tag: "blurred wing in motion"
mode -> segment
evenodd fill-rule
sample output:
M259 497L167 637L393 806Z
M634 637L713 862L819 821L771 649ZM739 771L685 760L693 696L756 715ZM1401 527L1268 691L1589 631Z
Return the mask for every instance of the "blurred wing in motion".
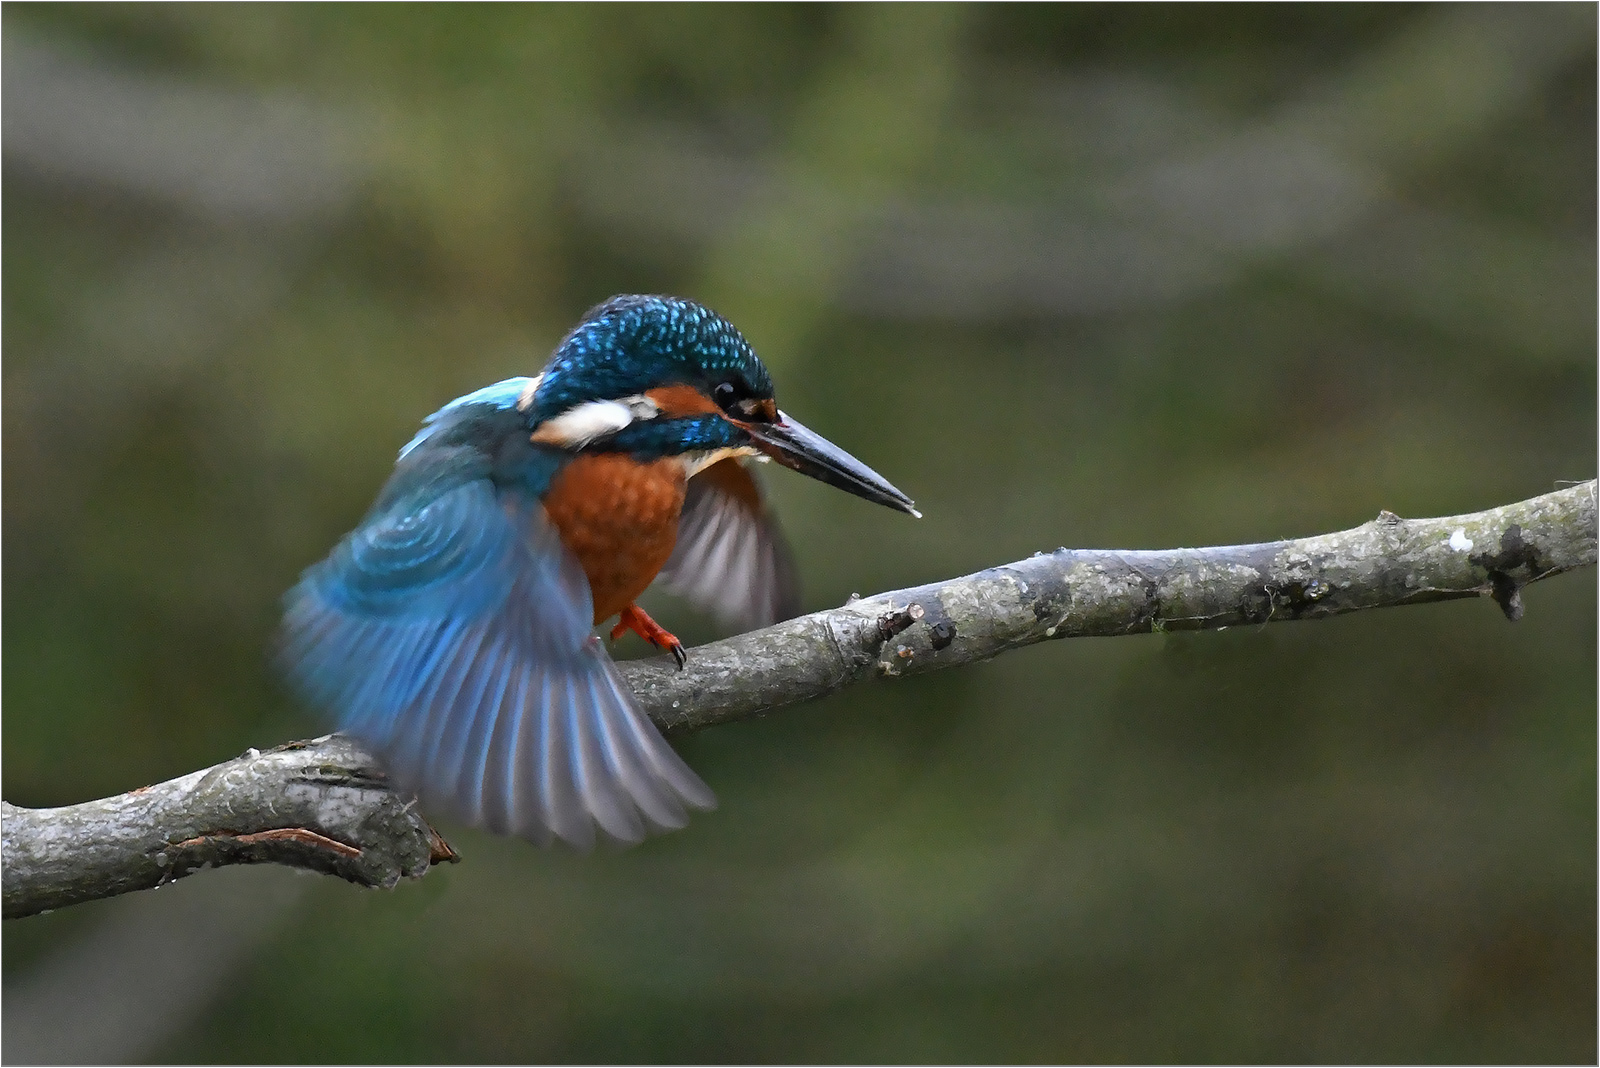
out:
M737 459L724 459L701 470L688 484L675 550L658 577L666 587L707 609L726 625L749 630L790 618L800 612L798 578L791 550L771 513L765 509L759 488L748 469Z
M463 821L548 844L554 835L583 850L594 844L594 826L620 842L638 842L648 830L680 828L688 821L685 807L714 808L713 794L668 745L641 710L598 642L589 639L593 608L586 579L533 499L498 492L483 472L440 451L416 457L395 478L419 487L412 493L387 492L374 511L288 594L283 653L293 677L314 701L337 712L341 729L371 743L384 755L398 782Z

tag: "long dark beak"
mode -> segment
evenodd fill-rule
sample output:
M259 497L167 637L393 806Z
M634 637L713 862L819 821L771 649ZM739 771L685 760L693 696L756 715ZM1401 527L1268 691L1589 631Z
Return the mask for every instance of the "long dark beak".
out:
M905 512L915 517L921 517L912 500L870 468L827 440L780 411L776 423L740 423L756 440L757 447L781 464L870 501Z

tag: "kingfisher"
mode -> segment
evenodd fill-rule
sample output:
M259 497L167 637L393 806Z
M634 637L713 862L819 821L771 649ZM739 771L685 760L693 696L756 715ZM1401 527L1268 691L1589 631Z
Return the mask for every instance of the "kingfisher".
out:
M917 517L913 501L867 466L778 409L769 372L740 332L722 316L688 299L624 294L596 306L563 339L540 374L501 381L456 399L433 413L400 452L394 471L365 518L287 594L281 656L301 693L381 754L396 784L466 824L548 845L558 839L585 851L599 838L625 844L686 825L689 811L714 808L715 796L652 725L591 629L616 616L612 641L631 631L686 664L682 643L635 603L656 580L743 628L768 625L799 612L791 554L746 462L771 460L858 496Z

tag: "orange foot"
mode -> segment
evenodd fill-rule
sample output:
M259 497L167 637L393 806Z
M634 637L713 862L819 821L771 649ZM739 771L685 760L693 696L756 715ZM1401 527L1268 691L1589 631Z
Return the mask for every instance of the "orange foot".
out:
M677 663L679 670L684 670L686 657L681 641L654 621L651 617L635 604L631 604L620 612L618 624L611 629L610 636L614 642L626 632L631 630L656 647L665 649L671 653Z

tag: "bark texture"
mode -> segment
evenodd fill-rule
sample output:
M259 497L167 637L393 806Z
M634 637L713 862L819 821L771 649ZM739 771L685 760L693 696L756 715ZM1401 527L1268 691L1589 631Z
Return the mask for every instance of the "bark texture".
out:
M866 679L921 673L992 658L1008 650L1046 640L1314 619L1365 609L1469 597L1489 597L1512 622L1521 617L1524 585L1596 562L1596 483L1591 481L1514 504L1454 517L1407 520L1387 512L1352 530L1306 538L1236 546L1148 551L1062 549L957 579L882 594L694 649L681 673L667 656L624 664L621 670L656 723L669 734L698 730L820 696ZM332 736L257 753L129 794L57 809L0 808L4 914L8 918L154 886L216 864L277 862L337 875L360 884L385 888L456 856L408 800L390 792L378 761L349 739Z
M413 800L389 791L382 766L353 740L335 735L261 752L253 750L223 764L114 797L53 809L28 809L0 802L0 849L3 853L3 905L5 918L34 914L81 902L156 887L209 867L247 863L278 863L339 876L365 886L391 888L403 877L420 878L432 863L455 860L455 853L422 817Z
M1521 588L1530 583L1596 561L1596 483L1591 481L1521 502L1467 515L1407 520L1387 511L1354 529L1306 538L1233 546L1160 550L1057 550L964 577L878 595L691 650L687 671L677 672L665 657L623 665L624 674L657 723L669 732L692 731L827 694L868 677L916 674L992 658L1011 649L1053 639L1199 629L1327 617L1367 609L1471 597L1490 597L1513 622L1522 615Z

